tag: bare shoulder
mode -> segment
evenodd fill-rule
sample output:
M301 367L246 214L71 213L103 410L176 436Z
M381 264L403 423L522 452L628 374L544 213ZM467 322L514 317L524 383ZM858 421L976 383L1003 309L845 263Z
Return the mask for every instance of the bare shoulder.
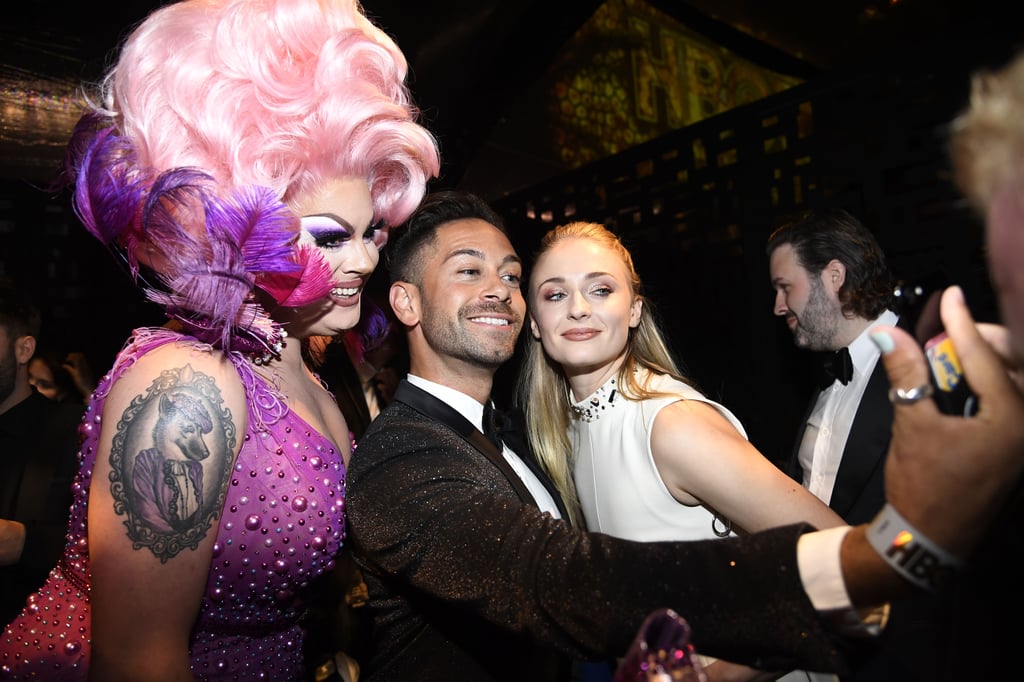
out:
M681 398L668 405L659 412L655 419L653 430L654 438L663 435L673 439L681 435L689 434L688 438L692 439L697 436L735 437L742 438L742 436L730 422L712 405L701 400Z
M234 462L247 424L246 400L243 386L233 365L222 353L169 343L140 357L113 385L103 411L103 425L92 490L105 513L90 511L90 523L93 518L123 528L134 550L148 550L162 562L210 540L210 530L221 513Z
M185 368L189 368L194 372L198 372L215 382L223 395L237 391L239 399L244 400L244 390L236 369L225 354L194 344L175 344L171 343L153 349L138 358L114 383L110 392L110 398L116 400L122 392L134 393L150 385L161 376L180 375Z
M714 406L700 400L682 399L664 407L655 418L650 441L652 454L666 484L675 481L691 481L708 467L719 467L731 456L748 455L751 447L746 439Z

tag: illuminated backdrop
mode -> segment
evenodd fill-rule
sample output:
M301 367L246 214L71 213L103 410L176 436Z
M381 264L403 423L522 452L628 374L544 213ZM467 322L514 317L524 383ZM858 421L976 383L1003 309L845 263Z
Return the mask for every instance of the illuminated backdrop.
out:
M723 112L800 84L799 79L769 71L739 57L640 0L607 0L573 38L547 73L542 86L550 119L551 151L568 168L575 168Z

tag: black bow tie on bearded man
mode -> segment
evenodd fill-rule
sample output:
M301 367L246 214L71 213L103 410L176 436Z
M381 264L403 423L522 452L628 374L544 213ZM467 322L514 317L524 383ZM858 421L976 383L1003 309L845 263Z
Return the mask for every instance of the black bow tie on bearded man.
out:
M818 367L817 378L820 389L824 390L830 386L837 380L846 386L853 377L853 367L852 360L847 347L843 347L837 351L820 353L821 361Z

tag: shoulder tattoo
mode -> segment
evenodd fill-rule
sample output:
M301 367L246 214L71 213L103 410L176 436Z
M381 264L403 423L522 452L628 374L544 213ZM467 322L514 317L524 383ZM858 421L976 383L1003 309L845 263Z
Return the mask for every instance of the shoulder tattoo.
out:
M149 548L163 563L186 548L195 549L221 513L232 468L236 434L231 412L223 405L221 392L211 377L186 365L180 368L164 370L143 395L134 397L118 422L110 454L110 480L115 514L128 516L124 523L135 549Z

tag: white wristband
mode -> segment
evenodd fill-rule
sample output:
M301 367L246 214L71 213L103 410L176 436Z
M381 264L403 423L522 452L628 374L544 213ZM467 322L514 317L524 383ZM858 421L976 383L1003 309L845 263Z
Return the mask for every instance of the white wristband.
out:
M869 543L890 566L909 581L925 590L934 591L942 587L963 565L963 561L936 544L908 523L888 502L868 527L867 536Z

